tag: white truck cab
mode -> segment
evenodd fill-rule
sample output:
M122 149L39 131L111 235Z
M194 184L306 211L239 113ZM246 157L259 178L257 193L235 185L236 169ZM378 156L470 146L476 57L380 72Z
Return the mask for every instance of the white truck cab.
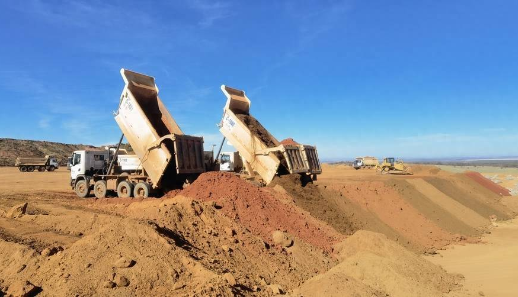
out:
M220 171L225 171L238 172L242 170L243 164L240 154L237 152L222 152L220 155L219 159L220 167Z
M83 150L79 151L74 151L72 157L70 170L71 174L71 185L73 186L76 180L81 179L86 177L84 176L91 176L95 173L101 173L106 167L109 162L109 151L104 150L102 151L88 151Z

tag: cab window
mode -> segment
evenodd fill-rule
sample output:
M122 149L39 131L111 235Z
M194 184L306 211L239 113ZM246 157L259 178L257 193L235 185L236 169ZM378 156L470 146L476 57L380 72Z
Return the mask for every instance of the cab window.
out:
M222 164L227 163L231 162L230 161L230 156L228 155L222 155L221 158L221 162Z
M74 154L73 164L76 165L76 164L80 164L81 162L81 155L79 154Z

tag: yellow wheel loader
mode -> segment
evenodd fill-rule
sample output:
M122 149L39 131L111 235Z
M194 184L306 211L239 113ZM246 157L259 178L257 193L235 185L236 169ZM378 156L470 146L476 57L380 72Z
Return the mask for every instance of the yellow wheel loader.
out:
M395 160L395 158L391 157L387 158L384 158L382 163L376 166L376 170L382 174L391 174L408 175L412 175L411 170L410 172L410 167L406 166L402 160Z

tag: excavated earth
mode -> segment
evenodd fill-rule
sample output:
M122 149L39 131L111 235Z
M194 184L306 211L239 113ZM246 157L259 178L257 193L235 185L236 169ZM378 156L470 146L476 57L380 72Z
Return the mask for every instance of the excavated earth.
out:
M68 187L68 171L62 169L51 173L21 173L13 168L0 168L0 296L109 295L147 296L164 295L193 296L271 296L281 294L296 296L469 296L475 293L465 286L462 275L448 272L424 258L423 253L434 254L454 244L476 243L499 222L514 218L516 209L511 202L512 196L502 196L494 192L491 185L465 174L448 173L431 166L412 166L414 176L394 176L378 175L372 170L356 171L341 165L324 165L324 172L316 182L309 182L298 175L279 176L267 187L260 187L232 173L212 172L203 174L187 188L169 193L160 199L77 198Z

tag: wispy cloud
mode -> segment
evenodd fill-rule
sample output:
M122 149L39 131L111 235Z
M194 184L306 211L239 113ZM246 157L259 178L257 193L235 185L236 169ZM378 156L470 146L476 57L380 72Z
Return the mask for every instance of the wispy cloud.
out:
M42 117L38 122L38 127L42 129L48 129L50 127L51 123L51 118L49 117Z
M188 1L190 7L201 13L201 19L198 23L201 27L206 28L211 27L215 22L232 16L232 5L228 2L214 1L200 0Z

